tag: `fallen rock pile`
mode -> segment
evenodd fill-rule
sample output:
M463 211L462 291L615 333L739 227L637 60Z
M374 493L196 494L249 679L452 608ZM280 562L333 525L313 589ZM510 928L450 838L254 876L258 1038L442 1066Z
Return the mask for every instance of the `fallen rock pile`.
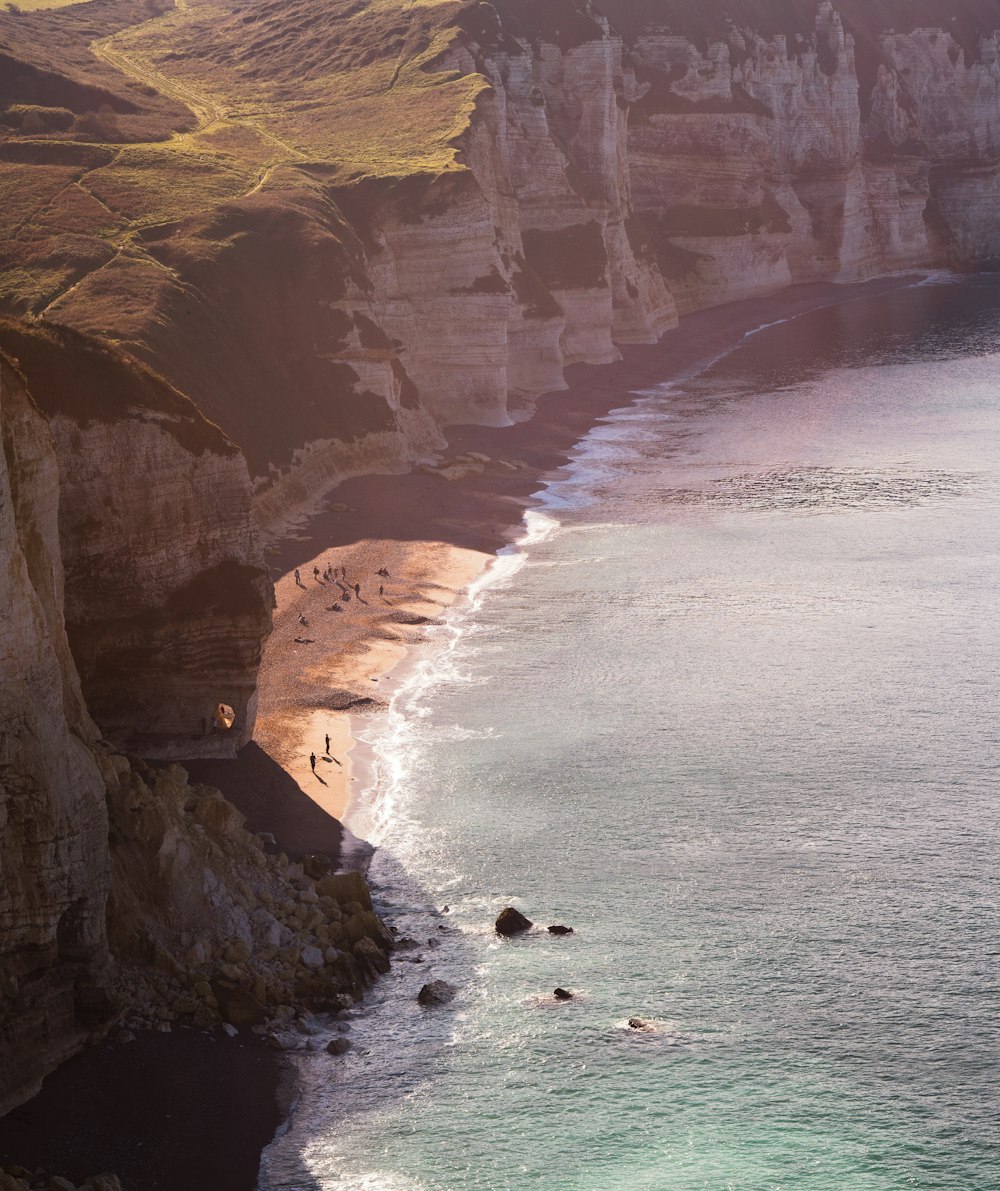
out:
M126 1029L170 1029L173 1022L276 1034L277 1045L309 1038L309 1011L336 1012L348 1008L388 966L394 936L373 911L369 886L361 872L331 873L328 857L307 857L304 864L265 850L263 840L246 831L242 814L215 789L189 783L187 773L178 764L157 770L109 753L99 758L106 783L112 847L112 882L108 910L109 936L121 969L119 985Z

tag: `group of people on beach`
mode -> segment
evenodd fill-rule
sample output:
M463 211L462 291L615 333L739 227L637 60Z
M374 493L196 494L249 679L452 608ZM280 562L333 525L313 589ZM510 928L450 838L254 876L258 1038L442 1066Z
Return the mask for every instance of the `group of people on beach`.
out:
M335 584L340 590L340 597L324 609L333 612L344 612L344 604L349 603L353 597L361 603L366 603L361 593L361 584L357 581L352 585L347 582L347 569L345 565L337 566L328 565L322 572L315 564L313 570L314 581L320 584ZM294 577L296 585L305 588L299 568L294 568ZM385 579L391 578L388 570L384 565L375 573L379 577ZM301 612L298 616L298 624L308 627L309 621ZM302 644L313 643L311 639L296 637L294 641ZM378 583L378 596L384 599L384 584Z
M343 605L349 603L352 597L362 603L366 603L362 596L361 584L357 580L353 585L347 582L347 568L343 565L335 566L331 564L321 571L316 564L313 568L313 580L320 585L335 584L340 590L340 596L333 604L325 606L325 610L333 612L344 612ZM316 769L317 760L321 759L329 763L342 764L330 751L331 739L328 733L325 737L325 750L319 759L315 752L311 752L309 758L311 770L318 780L323 781ZM382 565L375 574L382 580L391 578L388 568ZM309 628L309 619L302 611L297 614L298 625ZM294 568L294 579L297 586L305 588L299 568ZM298 644L313 644L314 639L297 635L293 640ZM384 583L379 582L378 595L384 599Z

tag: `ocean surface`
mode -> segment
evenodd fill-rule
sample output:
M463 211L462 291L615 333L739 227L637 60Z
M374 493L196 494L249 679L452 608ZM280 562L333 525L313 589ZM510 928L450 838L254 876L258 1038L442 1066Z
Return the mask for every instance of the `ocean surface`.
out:
M908 290L849 302L757 331L684 381L631 395L584 440L526 517L525 534L440 629L385 717L368 725L380 772L351 825L379 846L371 875L398 931L418 941L350 1020L351 1053L305 1060L303 1097L290 1129L266 1155L262 1187L316 1191L626 1191L1000 1189L1000 277L932 278ZM491 927L504 904L517 905L543 929L501 942ZM429 979L447 979L460 989L452 1007L420 1010L414 994ZM543 928L562 921L576 932L560 940ZM572 989L573 1001L555 1003L554 987Z

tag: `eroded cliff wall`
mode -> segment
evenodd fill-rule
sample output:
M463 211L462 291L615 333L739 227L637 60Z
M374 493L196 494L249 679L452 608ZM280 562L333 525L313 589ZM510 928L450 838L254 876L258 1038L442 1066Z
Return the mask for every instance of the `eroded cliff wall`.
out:
M330 875L335 857L314 854L295 864L245 829L243 816L214 789L189 783L179 766L156 770L114 752L91 719L83 692L132 743L142 723L150 728L138 743L149 752L190 749L184 700L203 691L205 658L212 658L219 680L240 681L252 693L256 653L270 607L258 572L219 575L218 553L227 534L253 552L250 482L238 453L186 403L149 375L144 389L120 380L116 355L65 336L4 324L2 343L19 361L0 355L0 1070L0 1116L33 1094L46 1074L124 1015L130 1024L260 1025L269 1021L285 1049L304 1044L307 1021L292 1029L295 1009L341 1008L387 968L391 935L375 915L361 874ZM137 618L146 655L136 656L128 633ZM31 372L49 418L30 395L21 363ZM99 602L96 566L112 574ZM144 541L123 522L143 516ZM200 562L194 580L177 587L177 577ZM118 587L132 588L132 620ZM160 689L145 696L141 684L161 677ZM82 687L73 653L89 666ZM119 659L120 670L101 668L106 658Z
M56 467L46 508L53 536L51 546L65 580L65 602L51 618L67 636L89 709L110 741L146 757L230 755L253 735L257 668L270 622L272 590L262 559L252 507L252 491L243 456L192 404L154 375L126 363L118 354L76 334L0 321L0 349L16 361L48 423ZM213 713L221 701L237 713L231 731L213 730Z
M46 1072L80 1047L113 1012L105 915L109 876L104 786L88 744L97 734L84 706L63 623L62 570L58 534L58 467L49 430L16 371L0 358L0 642L0 1048L0 1114L33 1092Z

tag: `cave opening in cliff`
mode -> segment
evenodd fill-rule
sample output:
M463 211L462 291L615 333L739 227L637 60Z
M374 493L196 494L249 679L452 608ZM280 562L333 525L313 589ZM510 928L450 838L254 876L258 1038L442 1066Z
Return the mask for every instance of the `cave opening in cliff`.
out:
M234 726L236 717L234 709L225 703L219 702L215 708L212 719L212 723L213 731L229 732Z
M68 963L84 963L90 958L93 948L88 929L89 914L86 898L80 898L70 904L61 916L57 924L56 935L57 952L59 960Z

